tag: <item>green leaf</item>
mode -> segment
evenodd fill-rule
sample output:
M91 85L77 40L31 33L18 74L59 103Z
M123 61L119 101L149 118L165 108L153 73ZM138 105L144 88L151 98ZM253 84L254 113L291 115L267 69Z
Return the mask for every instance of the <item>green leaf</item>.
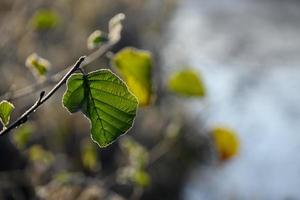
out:
M63 97L63 105L72 113L76 112L80 110L87 116L91 123L91 134L92 140L96 142L101 147L106 147L123 134L132 126L136 113L138 103L136 98L128 89L126 85L122 80L109 70L97 70L86 75L80 74L74 74L67 80L67 90Z
M130 89L137 97L139 101L140 106L145 106L150 104L151 97L152 91L152 85L151 78L152 64L151 53L147 51L135 49L135 48L128 47L123 49L116 54L115 55L112 60L112 64L114 65L118 72L125 81Z
M106 35L101 31L99 30L94 31L89 37L88 36L87 43L88 49L93 49L97 47L103 43L108 41L108 39Z
M110 19L109 24L109 34L108 36L110 41L114 43L118 42L120 40L121 36L121 32L123 27L121 22L125 19L125 15L123 13L119 13Z
M59 21L59 16L55 11L46 9L41 9L36 11L31 20L31 23L34 28L38 30L48 30L56 27Z
M205 95L205 88L203 83L199 75L195 71L191 70L181 70L183 71L176 72L171 75L168 82L168 89L173 92L179 95L188 96L200 97L204 97Z
M44 78L44 77L46 74L51 65L49 61L39 56L35 53L33 53L27 57L25 64L31 71L35 76L37 78Z
M7 126L10 120L10 117L11 113L13 110L15 108L13 104L5 100L4 100L0 102L0 118L1 122L5 128L6 125Z

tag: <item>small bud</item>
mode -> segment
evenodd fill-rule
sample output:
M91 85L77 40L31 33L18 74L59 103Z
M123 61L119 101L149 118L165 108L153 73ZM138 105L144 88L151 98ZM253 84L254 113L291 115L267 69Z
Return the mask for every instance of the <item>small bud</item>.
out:
M30 55L29 55L26 60L25 64L32 72L37 78L40 78L45 76L47 72L51 65L49 61L39 56L35 53L34 53Z
M88 38L87 41L87 45L88 49L93 49L97 47L99 47L99 45L103 44L103 43L108 41L108 39L106 35L106 34L99 30L94 31Z
M3 127L7 126L8 125L10 120L10 116L15 107L14 106L13 104L5 100L2 100L0 103L0 122L2 123Z
M116 15L109 21L109 37L110 41L114 42L118 42L119 41L121 36L121 32L123 27L121 22L125 19L125 14L121 13L120 13Z

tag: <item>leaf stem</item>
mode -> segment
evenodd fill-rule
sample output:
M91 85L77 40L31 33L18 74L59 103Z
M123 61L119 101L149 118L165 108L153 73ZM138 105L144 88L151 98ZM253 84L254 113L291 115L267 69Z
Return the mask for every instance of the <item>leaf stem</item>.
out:
M15 121L10 125L6 128L4 129L0 132L0 136L2 136L6 134L15 128L26 122L31 113L35 112L39 107L40 106L50 98L66 81L81 65L84 60L87 57L83 56L78 59L78 60L72 67L61 79L47 94L45 97L45 91L43 91L41 92L38 100L27 110Z

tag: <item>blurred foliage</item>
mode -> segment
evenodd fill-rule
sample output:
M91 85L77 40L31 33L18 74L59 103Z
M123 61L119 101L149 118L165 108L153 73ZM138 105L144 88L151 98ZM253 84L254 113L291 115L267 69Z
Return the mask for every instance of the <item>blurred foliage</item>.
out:
M177 139L179 136L181 132L182 124L179 119L174 119L174 120L170 122L171 123L167 126L166 130L166 134L165 137L167 140L170 139Z
M120 143L122 149L128 156L128 160L131 166L134 166L138 168L142 168L146 167L149 161L149 154L145 147L144 147L132 138L128 136L127 137L121 140Z
M128 166L126 167L120 168L118 172L118 182L123 183L128 183L128 182L132 183L137 187L147 187L150 185L151 181L151 179L149 173L143 169L134 167L135 166Z
M53 180L56 181L61 184L65 184L69 183L72 179L73 175L73 173L66 171L61 171L55 174L54 175Z
M86 66L94 70L111 63L128 85L129 89L138 99L141 107L148 105L146 110L139 110L136 123L129 135L120 138L119 143L114 143L106 148L100 149L90 141L90 135L86 131L90 125L78 115L70 116L59 106L61 95L54 96L43 109L31 116L35 124L25 124L16 129L12 135L13 143L27 155L29 163L24 169L28 171L35 191L43 191L46 199L83 199L91 187L101 193L101 199L111 199L104 195L109 192L120 194L119 199L131 199L132 188L142 188L143 193L135 199L177 199L185 181L192 169L210 158L210 144L201 128L203 122L197 119L191 123L180 103L176 105L176 100L167 97L162 82L162 64L160 60L162 32L176 2L172 0L162 1L93 1L75 0L71 5L69 1L50 1L46 3L36 4L25 1L20 3L26 10L17 9L12 13L16 18L14 29L1 36L2 53L6 59L2 61L3 82L1 88L4 92L12 81L18 89L33 83L30 73L26 74L23 65L26 56L35 51L47 56L53 64L53 71L60 71L74 61L74 57L86 54L85 44L96 49L118 41L122 34L121 41L110 50L116 52L112 59L105 57L97 59L94 66ZM109 74L105 83L98 84L101 90L113 93L115 97L108 93L96 99L106 102L90 106L101 113L100 121L105 120L104 126L117 135L96 136L104 147L129 128L133 120L133 112L127 115L128 102L119 96L129 95L115 75ZM190 70L172 73L168 86L171 91L181 95L203 97L206 93L204 85L198 73ZM92 118L96 115L88 112L86 100L83 96L87 87L82 85L83 76L79 79L71 84L72 78L68 83L68 90L73 89L65 106L72 112L80 110ZM51 63L35 53L27 57L26 65L37 78L46 78ZM220 150L225 151L220 157L233 156L234 143L231 137L216 134L215 147L220 143ZM37 94L33 94L13 101L17 109L14 113L19 114L36 99ZM122 11L127 14L124 28L121 22L125 19L125 15L121 13L112 18L109 22L107 33L96 31L89 35L92 31L104 26L113 13ZM1 161L0 166L11 162L16 163L17 158L6 146L1 144L0 149L4 148L3 152L8 152L8 158ZM158 99L157 104L150 105L153 94L152 79L155 80L156 92ZM57 31L33 31L36 30L49 30L55 28L61 21L69 21ZM24 30L23 26L29 21L34 29ZM134 46L150 50L146 51L133 48L123 48L127 46ZM55 10L39 9L44 6L55 8ZM230 144L231 150L226 149L222 143ZM29 20L27 14L37 11L34 15ZM129 188L123 185L118 185L119 182L129 184ZM152 58L157 65L154 71ZM44 197L43 193L38 193L38 197ZM17 46L8 51L7 47ZM16 169L9 165L8 169ZM5 80L8 77L17 78ZM78 91L73 91L80 85Z
M36 131L36 129L33 123L28 122L26 123L18 128L19 129L16 129L12 135L13 139L13 141L19 149L24 149L28 143L34 131Z
M0 120L4 127L7 126L10 120L10 116L12 112L14 109L14 105L11 103L5 100L2 100L0 103Z
M60 18L56 11L47 9L39 9L41 10L37 10L32 17L31 22L32 25L35 29L40 30L48 30L54 28L58 25Z
M152 83L151 79L152 71L152 57L150 52L133 48L124 48L115 55L112 60L113 66L115 66L118 72L128 85L130 89L137 97L139 101L139 106L145 106L150 104L151 97L152 91Z
M45 150L41 145L32 145L28 150L28 158L32 161L43 165L48 166L54 162L54 158L53 154L49 151Z
M81 157L83 165L86 169L93 171L95 171L99 169L100 165L97 158L98 155L97 150L94 144L91 143L90 140L83 140L81 146Z
M174 72L170 77L168 81L168 86L169 90L179 95L190 96L200 97L204 97L205 95L205 87L203 82L197 72L190 70L181 70L183 71Z
M224 127L217 127L213 128L211 133L212 135L214 144L218 155L220 159L220 160L225 161L230 159L238 154L239 148L240 143L236 132L228 128Z
M149 154L147 150L141 145L134 140L133 138L129 137L127 137L120 141L120 144L123 151L127 154L128 158L128 163L126 166L119 169L117 177L119 182L124 183L130 181L138 187L145 187L149 186L151 179L149 174L146 169L147 166L149 161Z
M132 126L136 113L138 103L136 97L131 94L122 80L121 80L109 70L97 70L86 75L82 74L74 74L67 80L67 89L63 97L63 105L72 113L81 110L91 123L91 138L101 147L106 147L123 134Z

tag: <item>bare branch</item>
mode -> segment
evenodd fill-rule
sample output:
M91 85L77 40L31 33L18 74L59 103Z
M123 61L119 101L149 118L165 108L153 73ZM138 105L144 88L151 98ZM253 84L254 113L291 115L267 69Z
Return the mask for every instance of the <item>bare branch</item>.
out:
M0 99L3 99L14 100L28 95L34 93L40 89L45 88L45 87L57 82L62 78L65 73L67 73L70 68L69 67L53 75L48 79L47 79L43 82L39 82L25 87L14 91L10 91L2 95L1 95ZM87 56L85 60L81 65L83 67L91 63L111 49L112 46L118 42L119 41L111 42L113 41L108 41L108 42L99 47L98 49Z
M31 113L35 112L39 107L40 106L50 98L66 81L81 65L82 63L85 59L84 55L82 58L81 56L78 60L72 67L61 79L48 93L45 97L45 91L43 91L41 92L38 100L27 110L14 122L11 125L4 129L0 132L0 136L2 136L9 132L13 129L17 127L26 122Z

